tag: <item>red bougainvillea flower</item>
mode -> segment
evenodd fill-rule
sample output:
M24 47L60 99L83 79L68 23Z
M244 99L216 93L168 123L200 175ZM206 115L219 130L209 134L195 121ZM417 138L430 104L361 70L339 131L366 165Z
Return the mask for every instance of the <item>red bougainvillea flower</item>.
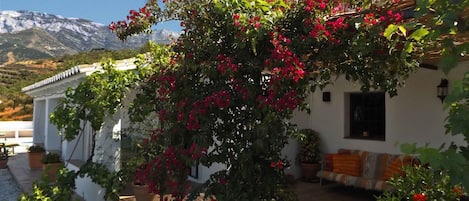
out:
M278 161L272 161L270 165L270 167L280 169L280 170L283 169L284 165L282 161L280 160Z
M428 198L424 195L426 194L420 193L416 194L414 194L413 199L413 201L426 201L427 199Z
M456 185L453 189L453 192L457 194L459 197L463 196L464 192L465 191L461 188L463 187L457 186Z

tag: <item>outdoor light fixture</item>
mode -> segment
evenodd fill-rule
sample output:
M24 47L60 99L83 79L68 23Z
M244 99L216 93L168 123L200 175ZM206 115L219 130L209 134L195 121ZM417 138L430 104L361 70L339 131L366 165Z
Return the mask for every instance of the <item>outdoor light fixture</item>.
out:
M323 102L330 102L331 100L331 92L323 92L322 97Z
M448 80L446 79L441 79L440 83L437 87L437 96L441 101L442 103L448 94Z

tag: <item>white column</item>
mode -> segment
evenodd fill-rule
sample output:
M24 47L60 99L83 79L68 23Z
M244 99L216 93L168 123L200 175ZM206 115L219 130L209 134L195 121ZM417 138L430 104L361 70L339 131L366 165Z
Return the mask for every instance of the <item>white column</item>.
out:
M33 143L36 144L44 144L45 140L45 134L44 136L45 130L45 123L44 123L46 115L45 114L45 107L46 105L44 100L36 100L35 98L33 105Z
M46 130L45 137L45 147L47 151L60 151L61 149L61 136L59 136L57 127L56 126L50 123L50 117L49 119L50 114L54 111L58 101L58 99L46 99L46 114L47 114L45 118L45 132Z

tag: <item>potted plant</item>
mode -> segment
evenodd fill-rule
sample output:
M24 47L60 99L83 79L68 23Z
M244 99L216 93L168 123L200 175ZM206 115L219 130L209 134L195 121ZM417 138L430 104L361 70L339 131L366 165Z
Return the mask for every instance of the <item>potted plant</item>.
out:
M0 169L4 169L7 168L8 156L8 152L6 148L4 143L0 143Z
M45 154L45 149L41 146L37 145L33 145L28 148L28 157L29 165L30 169L38 169L42 168L42 164L41 161L43 158Z
M43 170L51 181L55 181L57 172L62 166L62 161L60 155L56 153L49 152L43 157L42 162Z
M299 160L301 169L302 169L303 177L305 180L310 181L316 180L316 174L320 168L319 162L320 160L319 136L317 132L311 129L300 129L298 135L300 148L297 156L297 160Z
M149 192L149 188L145 181L145 172L142 170L146 167L146 163L148 158L148 150L149 148L148 139L144 140L139 137L132 138L130 137L122 142L122 155L121 155L123 163L122 169L124 173L126 181L128 179L128 185L132 190L136 201L140 201L153 200L157 197L154 193Z

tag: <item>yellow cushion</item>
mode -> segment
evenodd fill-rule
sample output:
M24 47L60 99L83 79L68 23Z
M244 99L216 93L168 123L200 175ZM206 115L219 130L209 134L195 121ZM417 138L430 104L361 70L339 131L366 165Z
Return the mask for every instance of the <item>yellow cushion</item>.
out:
M333 166L333 172L354 176L360 176L361 174L361 163L360 156L356 154L350 155L337 154L332 156Z

